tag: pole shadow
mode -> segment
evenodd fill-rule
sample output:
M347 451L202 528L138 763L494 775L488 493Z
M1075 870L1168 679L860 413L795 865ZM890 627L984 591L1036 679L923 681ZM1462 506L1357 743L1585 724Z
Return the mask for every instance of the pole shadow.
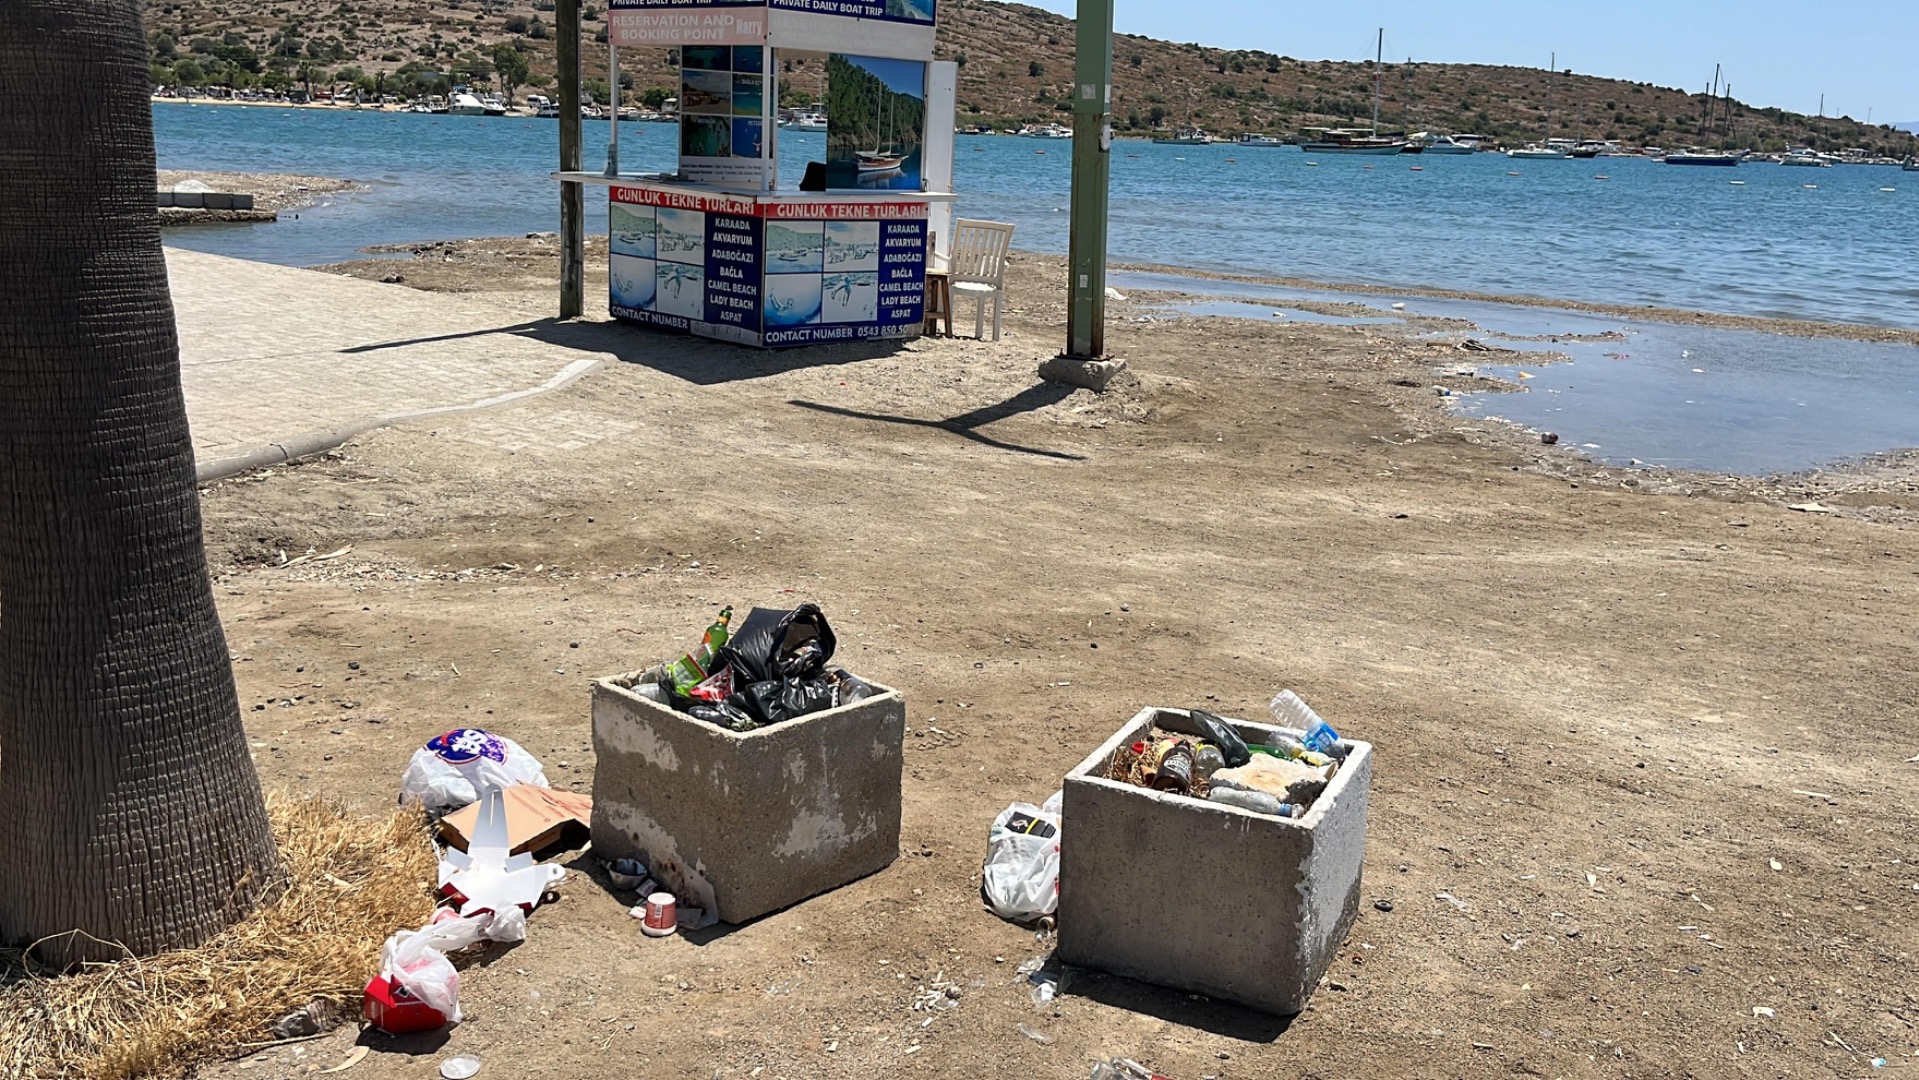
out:
M1084 455L1019 445L982 434L978 429L989 424L1054 404L1073 394L1072 388L1050 383L1039 383L1002 402L942 420L932 420L863 411L801 400L791 400L787 403L799 408L846 418L942 430L996 449L1067 461L1087 461Z

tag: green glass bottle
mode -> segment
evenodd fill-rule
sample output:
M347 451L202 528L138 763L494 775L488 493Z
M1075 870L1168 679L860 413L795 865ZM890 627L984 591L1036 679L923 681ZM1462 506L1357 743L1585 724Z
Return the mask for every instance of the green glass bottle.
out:
M667 674L676 692L684 696L706 679L721 648L726 644L729 634L728 629L733 609L728 606L722 609L716 622L709 626L701 643L695 650L684 655L668 667Z

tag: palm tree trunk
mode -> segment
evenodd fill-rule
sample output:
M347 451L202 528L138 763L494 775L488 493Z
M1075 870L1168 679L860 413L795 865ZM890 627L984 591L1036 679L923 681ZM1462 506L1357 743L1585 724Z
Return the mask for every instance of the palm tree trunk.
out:
M55 963L196 945L246 912L279 873L258 782L246 745L228 653L208 581L173 315L154 206L154 154L145 44L136 0L8 0L0 10L0 223L0 662L0 944L69 935L41 947Z

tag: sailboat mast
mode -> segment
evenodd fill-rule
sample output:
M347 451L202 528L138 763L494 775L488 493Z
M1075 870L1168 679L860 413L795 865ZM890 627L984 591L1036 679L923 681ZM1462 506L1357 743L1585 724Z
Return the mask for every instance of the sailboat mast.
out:
M1721 65L1716 64L1712 85L1709 91L1707 110L1706 132L1710 134L1716 124L1717 114L1718 90L1721 76Z
M1383 27L1379 29L1376 54L1375 77L1375 96L1372 121L1372 134L1377 137L1381 97L1381 86L1383 66Z
M1556 64L1556 51L1549 54L1548 85L1546 115L1542 130L1542 139L1540 144L1543 148L1550 140L1550 133L1552 118L1555 84Z

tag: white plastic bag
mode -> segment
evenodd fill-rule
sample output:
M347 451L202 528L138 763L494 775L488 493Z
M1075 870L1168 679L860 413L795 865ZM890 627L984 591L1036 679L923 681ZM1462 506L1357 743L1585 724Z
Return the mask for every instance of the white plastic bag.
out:
M466 948L484 939L506 942L525 940L525 912L514 906L505 914L488 913L477 917L463 917L444 907L418 931L400 931L389 937L383 947L381 974L400 984L417 999L446 1016L448 1024L460 1022L458 1000L459 973L445 954Z
M1061 793L1057 792L1041 808L1024 803L1011 804L994 820L983 870L983 891L990 906L1000 917L1023 923L1055 912L1058 904L1058 890Z
M506 787L518 783L549 787L540 762L513 740L475 728L460 728L439 735L414 752L401 779L400 802L419 801L431 812L447 813L477 801L486 786Z

